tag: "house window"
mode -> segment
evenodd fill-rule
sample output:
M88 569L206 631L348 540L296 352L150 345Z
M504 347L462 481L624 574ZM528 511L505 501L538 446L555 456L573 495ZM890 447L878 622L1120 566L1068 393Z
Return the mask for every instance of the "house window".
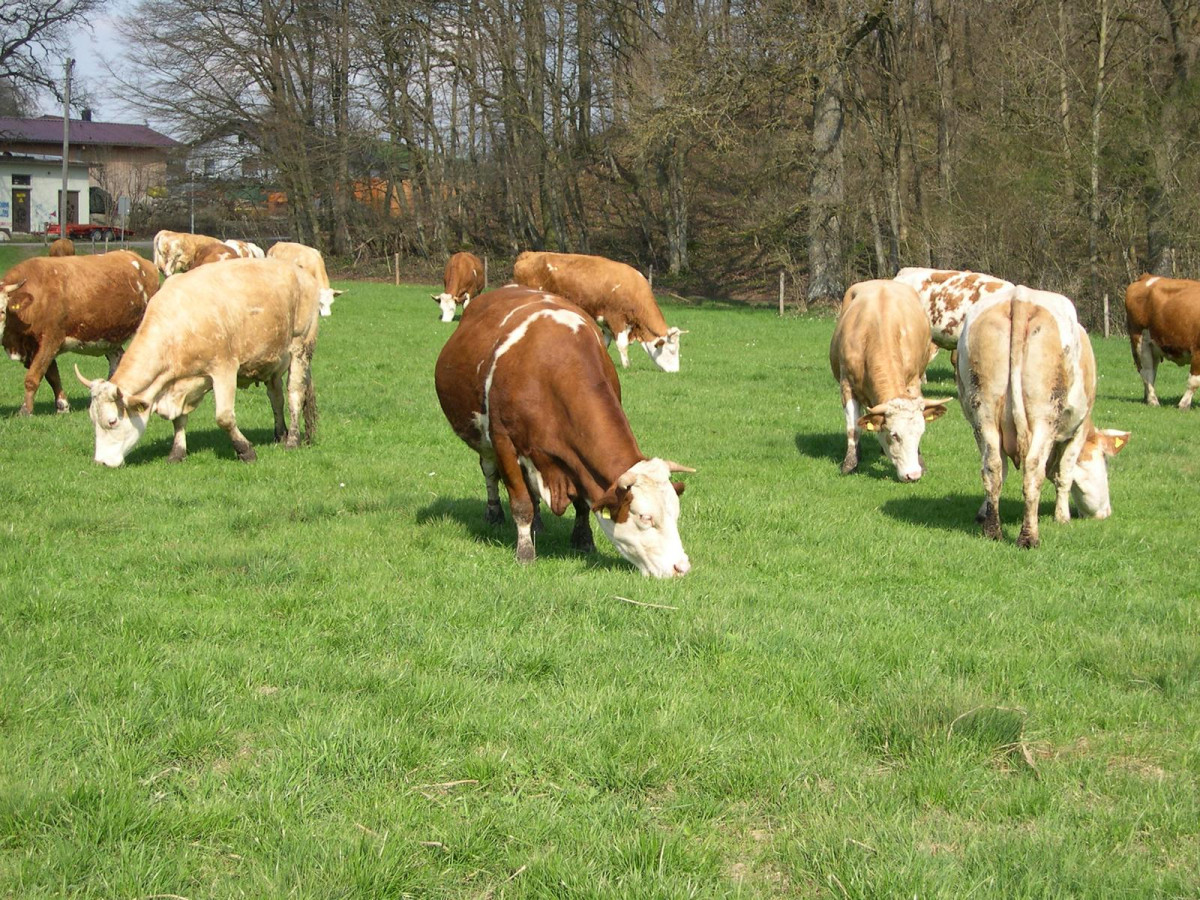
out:
M27 175L13 174L11 182L13 186L31 186L31 176Z

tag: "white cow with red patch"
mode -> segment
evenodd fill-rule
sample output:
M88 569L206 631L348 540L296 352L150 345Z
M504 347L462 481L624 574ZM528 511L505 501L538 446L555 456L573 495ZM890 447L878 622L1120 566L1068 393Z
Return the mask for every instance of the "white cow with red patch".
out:
M932 346L928 355L931 363L939 348L954 351L957 347L965 316L975 306L983 300L994 297L1011 297L1016 288L1012 283L986 274L963 270L942 270L929 268L907 267L900 270L893 279L914 288L930 321Z

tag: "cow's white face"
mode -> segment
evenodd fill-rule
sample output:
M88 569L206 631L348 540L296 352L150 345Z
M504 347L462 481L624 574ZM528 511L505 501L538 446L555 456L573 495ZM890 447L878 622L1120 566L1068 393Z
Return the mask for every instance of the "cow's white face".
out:
M447 292L432 296L434 301L438 303L441 310L441 322L453 322L456 305L455 298Z
M678 497L684 486L670 481L670 469L664 460L656 458L637 463L618 479L613 496L616 501L610 506L598 507L595 511L600 527L623 557L639 568L643 575L664 578L682 576L690 570L690 561L682 546L678 530L680 507Z
M319 296L320 316L331 316L331 307L339 292L327 288L319 289Z
M642 342L642 345L653 361L664 371L676 374L680 368L680 335L686 333L675 327L670 327L665 337L659 338L653 341Z
M918 481L924 474L919 452L919 444L927 423L946 413L945 401L933 401L922 398L894 398L885 404L873 407L856 422L860 428L876 433L883 451L895 467L899 480L906 482Z
M1114 430L1094 431L1087 438L1072 474L1071 494L1080 515L1084 517L1103 519L1109 517L1112 513L1106 457L1117 454L1128 442L1131 433Z
M16 292L18 285L5 285L0 290L0 339L3 335L6 319L8 301L11 294Z
M89 416L94 424L96 439L94 461L110 467L118 467L123 465L125 457L143 434L146 426L147 416L146 410L134 411L128 407L118 387L107 380L98 379L91 383L91 404L89 408Z

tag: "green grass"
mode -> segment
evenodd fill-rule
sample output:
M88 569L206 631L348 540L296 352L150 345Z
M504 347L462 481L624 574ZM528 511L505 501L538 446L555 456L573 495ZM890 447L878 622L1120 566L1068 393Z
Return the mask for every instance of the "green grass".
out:
M536 566L518 567L512 523L494 532L482 525L485 491L475 459L444 422L433 391L433 363L448 334L424 288L355 283L323 323L314 368L323 421L317 445L292 452L270 445L270 409L262 388L238 392L239 424L260 452L257 465L238 463L206 400L191 418L188 461L168 466L171 425L156 418L123 470L95 467L84 390L71 378L72 414L56 417L44 386L33 418L16 419L23 370L0 365L0 892L5 897L729 898L804 897L1195 897L1200 891L1200 658L1195 510L1200 506L1199 414L1146 408L1125 342L1098 340L1099 425L1133 430L1131 445L1112 462L1113 518L1056 525L1046 490L1039 550L1018 552L1019 479L1009 479L1002 505L1005 542L985 542L972 519L982 497L976 448L957 405L926 432L924 480L901 485L872 443L857 474L840 477L842 417L826 356L832 321L715 305L666 308L670 322L688 329L681 375L660 374L638 348L622 377L626 408L643 450L699 468L688 480L680 531L695 568L680 581L644 580L601 536L591 559L569 551L570 519L548 517ZM945 353L932 365L929 396L955 392ZM1185 374L1169 364L1159 378L1165 403L1179 400Z

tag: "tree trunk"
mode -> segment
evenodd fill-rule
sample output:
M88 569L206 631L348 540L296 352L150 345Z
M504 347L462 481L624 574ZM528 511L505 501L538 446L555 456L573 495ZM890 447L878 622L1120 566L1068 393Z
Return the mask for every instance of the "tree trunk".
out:
M829 64L824 74L824 80L817 84L812 129L813 168L809 186L808 248L809 280L806 298L810 304L836 304L841 301L845 288L840 214L842 210L844 189L844 156L842 142L844 119L844 77L840 60Z

